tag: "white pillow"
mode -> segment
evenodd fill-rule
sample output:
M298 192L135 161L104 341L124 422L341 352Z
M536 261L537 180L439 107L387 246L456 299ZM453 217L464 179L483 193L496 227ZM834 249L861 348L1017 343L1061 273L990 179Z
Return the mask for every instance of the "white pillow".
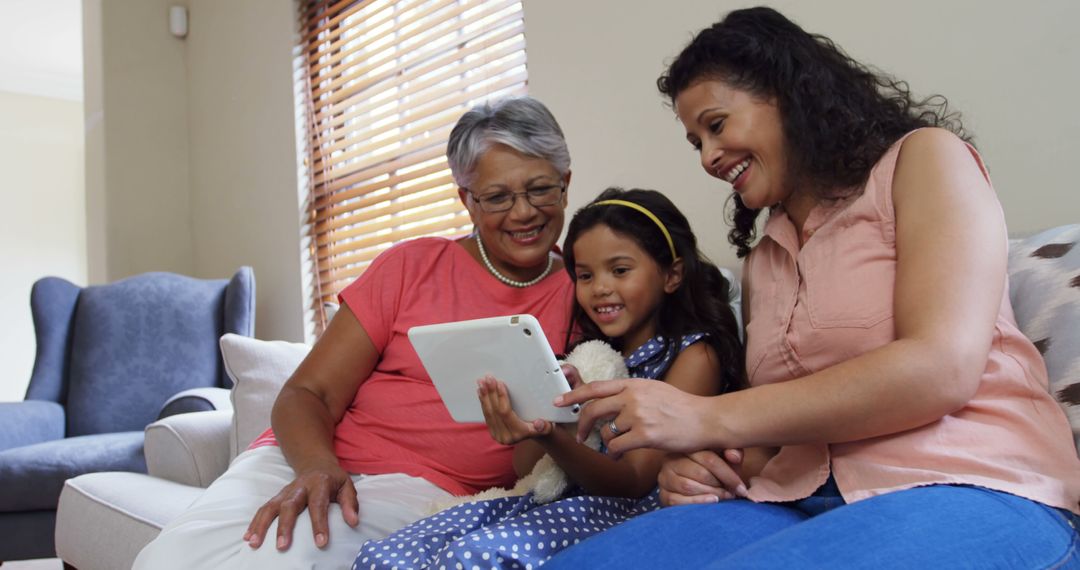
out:
M277 395L283 385L310 351L310 345L280 341L265 341L230 333L221 337L220 344L226 372L234 383L231 393L233 408L232 428L230 434L230 460L246 449L249 444L270 426L270 413Z

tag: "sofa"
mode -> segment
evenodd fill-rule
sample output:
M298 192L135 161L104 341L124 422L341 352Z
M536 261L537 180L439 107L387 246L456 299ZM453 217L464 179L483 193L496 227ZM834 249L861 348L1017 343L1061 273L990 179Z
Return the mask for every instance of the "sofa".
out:
M222 409L173 415L146 426L144 449L147 473L111 472L88 474L68 480L60 496L56 529L56 553L63 561L81 570L111 570L130 568L138 552L158 534L163 526L190 505L210 483L225 471L230 461L270 425L270 410L278 391L309 350L308 345L278 341L265 341L234 334L226 334L219 340L226 373L233 382L229 402Z
M231 396L233 411L200 412L170 417L150 425L145 432L148 475L128 473L95 473L68 480L61 495L56 532L57 553L67 563L81 570L128 569L141 548L156 536L163 526L197 498L202 490L226 469L230 460L269 425L269 411L276 391L308 351L307 345L264 341L227 335L221 339L222 357L234 385ZM1010 242L1009 270L1012 300L1020 327L1034 341L1044 355L1050 374L1050 388L1068 413L1075 438L1080 432L1080 246L1080 226L1071 224Z
M242 267L229 279L198 279L171 273L145 273L103 285L82 287L57 277L40 278L31 288L30 303L37 343L36 359L24 401L0 403L0 562L54 556L54 524L58 499L66 479L95 471L146 472L143 450L144 428L157 418L176 413L213 409L216 401L227 400L229 382L223 372L216 341L225 332L253 334L255 286L252 268Z

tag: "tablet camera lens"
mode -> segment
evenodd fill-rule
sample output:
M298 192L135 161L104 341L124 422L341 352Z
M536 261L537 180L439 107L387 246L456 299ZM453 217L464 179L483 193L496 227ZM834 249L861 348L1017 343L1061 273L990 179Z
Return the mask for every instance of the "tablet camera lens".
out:
M532 334L532 333L531 329L527 328L524 328L523 331L526 336L531 336Z

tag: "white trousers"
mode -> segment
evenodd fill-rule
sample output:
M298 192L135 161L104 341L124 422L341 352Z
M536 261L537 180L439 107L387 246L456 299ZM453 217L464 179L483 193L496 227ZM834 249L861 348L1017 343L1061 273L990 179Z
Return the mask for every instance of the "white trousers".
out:
M298 516L291 546L284 553L275 549L277 522L272 523L260 548L254 550L242 539L257 509L295 478L295 473L277 446L266 446L244 452L233 461L226 473L219 478L181 515L166 526L157 538L141 551L134 564L135 569L151 570L182 569L311 569L350 568L361 545L369 539L380 539L428 514L432 501L448 499L452 495L424 479L401 474L352 475L358 499L360 524L354 529L344 522L340 506L334 502L329 505L329 545L321 549L315 546L310 518L307 511Z

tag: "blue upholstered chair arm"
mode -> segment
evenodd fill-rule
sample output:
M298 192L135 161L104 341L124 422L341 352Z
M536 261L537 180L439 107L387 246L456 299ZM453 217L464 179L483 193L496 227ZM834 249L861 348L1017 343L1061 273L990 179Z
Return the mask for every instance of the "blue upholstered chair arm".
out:
M29 400L20 402L0 402L0 451L4 450L63 438L65 434L65 416L63 407L59 403L37 400Z
M230 396L230 390L216 387L204 387L185 390L172 396L164 403L158 416L158 420L174 415L185 413L209 411L231 411L233 408Z

